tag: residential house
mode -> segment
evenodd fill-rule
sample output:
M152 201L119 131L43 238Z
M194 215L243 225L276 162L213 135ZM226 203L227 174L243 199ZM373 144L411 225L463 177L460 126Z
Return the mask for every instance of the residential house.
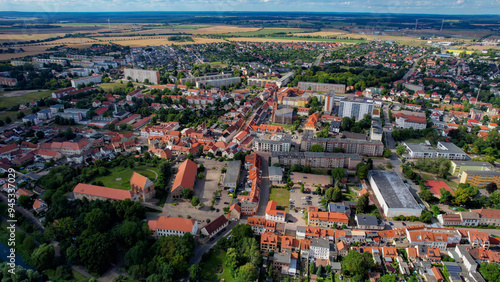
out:
M171 235L182 236L186 233L190 233L195 236L198 231L198 222L193 219L182 218L168 217L162 216L157 220L149 220L148 223L149 228L154 232L157 237L162 236L167 236Z

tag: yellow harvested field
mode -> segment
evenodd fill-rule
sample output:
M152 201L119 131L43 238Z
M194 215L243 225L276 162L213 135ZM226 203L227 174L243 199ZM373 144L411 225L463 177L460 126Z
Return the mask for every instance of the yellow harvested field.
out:
M258 28L245 27L233 26L220 25L216 26L212 26L198 29L188 29L183 31L187 33L198 34L202 35L205 34L218 34L227 33L244 32L255 31L260 29ZM177 31L180 32L179 28Z
M137 47L151 46L168 45L174 44L175 45L200 44L209 43L224 42L224 39L214 39L206 38L192 37L195 42L185 42L169 41L168 38L170 36L154 36L150 37L113 37L95 38L100 40L104 43L110 42L124 46Z
M64 36L66 34L61 33L49 34L26 34L22 33L16 34L2 33L4 34L0 34L0 43L7 42L29 41L32 40L43 40L48 38L60 36Z

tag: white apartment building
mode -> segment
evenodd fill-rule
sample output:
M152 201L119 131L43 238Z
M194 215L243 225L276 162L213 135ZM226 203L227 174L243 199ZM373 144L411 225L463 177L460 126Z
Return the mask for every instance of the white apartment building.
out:
M191 233L193 236L197 234L198 230L198 223L195 219L178 218L161 216L158 220L149 220L148 224L151 230L155 233L157 237L162 236L167 236L171 235L182 236L186 233Z
M374 106L374 104L369 102L359 101L342 100L340 101L339 112L339 116L343 117L347 117L354 118L356 122L357 121L361 120L366 114L372 115Z
M328 240L323 238L311 238L311 240L309 255L310 258L318 259L322 259L329 260L330 254L330 244Z

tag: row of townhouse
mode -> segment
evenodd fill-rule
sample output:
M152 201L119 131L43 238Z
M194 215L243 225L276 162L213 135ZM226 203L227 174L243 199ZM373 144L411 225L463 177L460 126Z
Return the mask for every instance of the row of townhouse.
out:
M487 225L500 226L500 210L490 209L483 209L472 210L469 212L461 212L453 214L442 214L437 216L438 220L442 225L461 226L472 226Z

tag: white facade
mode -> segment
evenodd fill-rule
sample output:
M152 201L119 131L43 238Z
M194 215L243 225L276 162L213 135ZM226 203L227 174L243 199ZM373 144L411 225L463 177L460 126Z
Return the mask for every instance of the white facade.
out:
M125 69L124 72L124 77L126 78L130 76L134 82L136 79L137 81L142 82L146 79L148 79L150 83L158 84L160 81L160 75L158 71L152 70L132 69Z
M356 122L357 121L361 120L366 114L372 115L374 106L373 103L364 102L358 101L354 101L344 100L340 102L339 111L339 116L343 117L347 117L354 118Z
M401 116L398 116L395 121L397 126L397 127L407 129L412 128L416 130L419 129L425 129L427 125L428 124L424 123L414 122L405 117Z
M161 236L167 236L171 235L182 236L187 232L183 231L173 230L167 229L156 229L156 234L158 237ZM198 230L198 223L195 219L192 230L190 233L194 236L197 234Z
M329 94L325 96L325 100L324 111L325 113L329 113L333 110L334 104L334 95Z
M330 245L328 240L327 239L319 238L320 239L315 238L311 239L311 243L310 247L309 256L310 258L319 259L323 259L328 260L330 255Z
M284 211L278 211L278 213L282 213L282 215L274 214L270 214L266 213L265 215L265 219L268 220L276 221L281 222L285 222L286 220L286 212Z
M72 87L76 87L81 84L83 84L85 85L91 82L95 83L93 84L101 83L101 76L99 75L96 75L92 76L81 78L71 80L71 83Z
M379 203L382 207L386 217L395 217L400 215L409 216L420 216L422 211L422 210L406 186L396 172L380 171L369 171L369 182Z

